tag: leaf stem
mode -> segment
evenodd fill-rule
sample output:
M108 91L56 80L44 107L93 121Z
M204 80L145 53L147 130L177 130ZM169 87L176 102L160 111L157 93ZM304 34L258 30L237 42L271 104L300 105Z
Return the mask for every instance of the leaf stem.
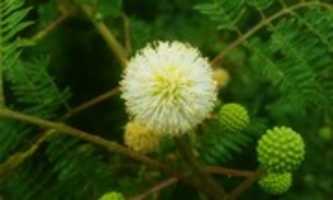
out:
M257 170L254 174L246 179L237 187L232 191L228 199L229 200L234 200L238 199L240 195L251 187L256 181L261 175L262 177L263 172L259 170Z

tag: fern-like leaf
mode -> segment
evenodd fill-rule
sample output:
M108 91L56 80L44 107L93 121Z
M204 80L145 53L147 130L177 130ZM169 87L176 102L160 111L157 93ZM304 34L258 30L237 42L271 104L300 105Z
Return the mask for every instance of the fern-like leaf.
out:
M0 70L4 71L4 70L9 68L15 65L20 54L19 43L16 37L17 33L23 30L32 23L28 21L23 21L30 9L23 7L25 1L21 0L2 0L0 3Z

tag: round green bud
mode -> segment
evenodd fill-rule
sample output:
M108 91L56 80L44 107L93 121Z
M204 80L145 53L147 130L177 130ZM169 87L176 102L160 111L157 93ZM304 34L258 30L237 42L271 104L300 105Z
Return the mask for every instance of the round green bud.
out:
M319 131L319 137L324 140L326 141L330 141L331 140L333 135L332 134L333 132L332 132L330 127L326 126L324 127L322 127Z
M292 184L292 174L290 173L281 173L283 174L275 173L269 173L261 178L259 181L259 185L265 192L276 195L282 194L288 191L290 188Z
M241 131L248 126L250 121L248 113L246 109L242 105L234 103L230 103L223 106L222 106L219 112L219 120L224 130L225 130L229 132L237 133Z
M100 198L98 199L100 200L125 200L124 196L120 193L116 192L110 192L105 194Z
M293 171L293 170L297 169L304 159L305 153L305 146L302 137L296 132L290 128L286 127L276 127L265 132L267 133L263 135L259 141L257 148L258 160L262 167L269 172L281 173Z

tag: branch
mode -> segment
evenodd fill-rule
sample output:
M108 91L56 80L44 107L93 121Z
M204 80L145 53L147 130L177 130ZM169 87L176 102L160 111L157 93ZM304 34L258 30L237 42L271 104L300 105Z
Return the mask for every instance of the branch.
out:
M60 132L60 133L65 134L76 137L89 142L95 144L104 148L110 152L115 152L129 157L135 160L140 161L149 166L155 168L159 169L167 173L173 173L169 169L159 162L148 157L135 152L123 146L118 144L115 142L109 141L101 137L88 133L72 127L66 125L62 123L53 122L36 117L13 111L8 109L0 108L0 117L8 118L32 124L39 126L43 128L53 129Z
M203 191L209 196L213 199L217 200L221 200L225 198L225 192L223 188L204 170L202 168L197 160L193 154L192 150L187 142L188 141L183 140L186 138L175 138L175 142L178 149L185 161L192 170L194 176L193 177L193 182L197 184L197 188Z
M245 41L256 33L264 27L268 25L273 21L278 18L291 13L291 11L292 11L306 7L314 6L315 5L326 8L327 9L332 9L333 7L332 5L326 3L320 2L316 2L312 1L314 2L304 2L291 6L288 8L283 8L282 10L271 16L262 20L255 26L236 40L229 45L219 53L216 57L212 59L211 64L213 66L217 66L223 59L226 54L240 45Z
M227 168L219 166L209 166L205 168L205 171L212 174L219 174L224 175L230 177L250 177L254 176L256 172L244 170L240 170Z
M263 173L262 171L258 170L257 170L254 175L249 177L245 180L237 187L232 191L228 199L229 200L234 200L238 199L240 195L251 187Z
M36 45L37 43L43 39L63 23L71 14L69 13L64 13L61 15L54 21L49 24L43 29L38 32L33 36L30 38L20 39L19 42L20 46L23 47L27 47Z
M15 154L8 159L3 163L0 166L0 177L1 177L8 174L14 169L15 169L21 164L29 157L35 153L43 142L52 134L53 134L54 130L50 130L40 136L36 141L27 151L23 152L19 152Z
M81 7L83 11L88 17L105 41L110 49L111 49L122 66L125 68L127 64L127 54L125 48L118 42L116 38L113 34L108 28L104 22L95 19L93 10L87 5L81 5Z
M158 183L152 187L142 194L139 195L131 198L128 199L130 200L143 200L149 197L151 194L159 191L174 184L178 182L180 180L177 178L173 177L168 179L167 179Z
M119 87L117 87L113 89L102 94L98 96L93 98L93 99L87 101L72 109L62 117L65 119L72 117L77 114L100 103L116 95L120 92Z

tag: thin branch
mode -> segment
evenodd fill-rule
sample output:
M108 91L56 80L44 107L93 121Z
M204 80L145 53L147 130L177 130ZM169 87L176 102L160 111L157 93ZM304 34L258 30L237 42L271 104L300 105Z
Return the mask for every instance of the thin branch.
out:
M51 135L54 133L54 130L49 130L49 131L41 135L36 141L28 150L24 152L20 152L16 153L0 165L0 177L7 175L14 169L15 169L21 164L29 157L35 153L43 142Z
M98 20L94 17L94 13L92 9L87 5L81 5L81 7L83 11L88 17L105 41L110 49L112 50L115 56L123 67L125 68L127 64L127 53L124 47L118 42L116 38L103 21L99 20Z
M224 175L230 177L251 177L255 175L255 172L251 171L243 170L232 169L219 166L209 166L205 168L205 171L212 174L219 174Z
M157 192L172 185L177 183L179 180L178 178L172 177L170 178L165 180L158 183L149 189L145 192L141 194L131 198L128 199L130 200L143 200L147 198L152 194Z
M54 21L49 24L49 25L39 32L34 36L33 35L32 40L31 38L32 43L36 43L44 38L51 32L54 30L67 19L70 15L70 13L65 13L60 16Z
M62 24L71 14L69 13L64 13L58 17L55 21L53 21L44 28L35 34L35 35L30 38L20 39L19 42L20 46L23 47L27 47L36 45L38 42L42 40L48 35Z
M245 180L237 187L233 190L229 196L228 200L234 200L238 199L241 194L249 189L257 180L261 175L262 177L263 172L259 170L257 170L254 175L249 177Z
M197 184L198 189L199 189L206 193L207 195L213 199L217 200L221 200L225 199L226 196L224 188L217 183L201 166L200 164L193 154L192 150L187 142L188 141L183 140L186 138L175 138L174 142L175 141L177 148L184 159L185 161L192 170L193 176L193 182Z
M39 138L36 141L27 151L23 152L18 152L9 157L6 161L1 164L0 165L0 176L3 174L7 174L10 170L14 170L16 168L27 159L32 156L40 145L42 143L47 139L46 135L48 136L56 132L54 129L48 129L39 134ZM119 92L119 88L115 88L111 90L88 101L83 103L80 105L74 108L65 114L61 119L67 119L74 116L79 113L89 108L110 98L115 95ZM17 158L20 158L20 162L17 162ZM12 165L13 161L15 161L17 163L13 164ZM34 148L34 151L30 150ZM11 166L12 167L7 167L7 166Z
M268 25L273 21L283 16L291 13L291 11L292 11L306 7L317 5L328 9L332 9L333 7L332 5L326 3L320 2L303 2L298 4L288 7L290 8L285 8L271 16L262 20L255 26L243 35L229 45L219 53L216 57L212 59L211 64L213 66L217 66L223 59L225 55L240 45L245 41L256 33L264 27Z
M65 119L72 117L77 114L100 103L105 101L105 100L109 99L114 96L118 94L120 92L119 87L117 87L113 89L102 94L98 96L93 98L93 99L87 101L72 109L62 117Z
M135 152L115 142L109 141L103 138L86 132L69 126L62 123L53 122L36 117L17 112L8 109L0 108L0 117L3 117L13 119L24 122L32 124L39 126L43 128L53 129L61 133L76 137L89 142L105 148L108 152L115 152L129 157L135 160L140 161L151 167L156 168L168 173L173 173L169 169L158 161L152 159L148 157Z

